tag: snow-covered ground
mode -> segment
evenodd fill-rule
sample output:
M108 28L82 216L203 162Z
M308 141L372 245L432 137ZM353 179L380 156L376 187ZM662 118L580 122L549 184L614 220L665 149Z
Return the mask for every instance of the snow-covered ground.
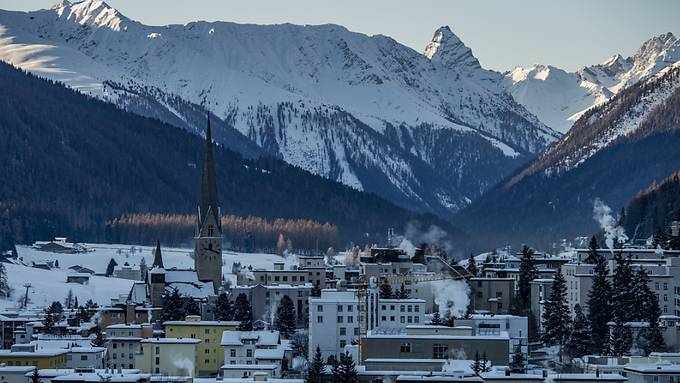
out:
M89 284L66 283L67 275L74 272L68 267L78 265L92 269L97 273L104 273L111 258L120 264L138 265L143 257L150 268L153 261L153 247L119 244L86 244L93 252L74 254L63 254L39 251L29 246L17 246L20 264L5 264L9 283L13 291L9 299L0 301L0 308L16 307L18 301L25 291L24 284L30 283L29 297L31 306L43 306L57 300L62 301L71 289L81 304L90 299L100 304L108 304L111 298L128 293L133 281L124 279L91 276ZM295 257L284 258L275 254L251 253L242 253L223 251L223 275L235 283L235 275L231 274L233 262L240 262L243 267L264 268L271 268L273 262L284 261L288 263L295 262ZM169 268L193 268L192 249L186 248L162 248L164 267ZM59 268L47 270L32 267L33 262L42 263L46 261L58 261Z

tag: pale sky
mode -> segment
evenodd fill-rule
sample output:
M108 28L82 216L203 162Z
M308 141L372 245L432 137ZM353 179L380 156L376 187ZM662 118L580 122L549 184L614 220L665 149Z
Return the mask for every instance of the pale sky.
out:
M518 65L525 66L535 63L549 64L569 70L601 62L616 53L629 56L648 38L669 31L680 37L680 1L670 0L521 0L303 0L106 0L109 4L131 18L150 25L181 24L198 20L267 24L290 22L296 24L340 24L353 31L369 34L384 34L421 52L439 26L448 25L474 53L484 67L501 71L509 70ZM50 7L59 0L0 0L0 9L31 10Z

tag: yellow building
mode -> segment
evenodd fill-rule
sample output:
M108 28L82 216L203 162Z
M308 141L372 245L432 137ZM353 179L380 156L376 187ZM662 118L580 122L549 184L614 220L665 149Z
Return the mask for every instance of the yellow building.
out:
M185 321L167 321L163 323L165 330L165 336L175 338L188 338L199 339L201 343L198 346L198 374L201 376L210 376L215 375L219 372L224 360L224 351L220 345L223 331L236 331L240 323L237 321L201 321L199 316L188 316Z
M0 363L9 366L35 366L41 369L61 369L66 368L67 356L67 350L58 350L42 350L33 352L4 350L0 350Z
M141 372L155 375L196 377L198 372L196 368L198 364L198 346L201 341L199 339L183 338L147 338L140 341L141 348L139 353L135 355L135 365Z

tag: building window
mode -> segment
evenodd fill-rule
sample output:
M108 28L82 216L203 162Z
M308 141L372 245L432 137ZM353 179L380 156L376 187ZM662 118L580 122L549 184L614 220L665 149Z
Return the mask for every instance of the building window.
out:
M348 316L347 319L347 323L353 323L353 318L352 316Z
M342 316L338 316L337 319L337 323L343 323L343 318Z
M400 312L405 312L405 305L400 305Z
M420 311L419 308L418 304L417 306L416 304L414 307L414 312L416 312L416 313Z
M346 341L344 340L340 340L340 348L344 348L346 345Z
M337 310L338 312L342 312L343 310L343 305L337 305Z
M400 323L405 323L405 316L400 316Z
M247 349L246 352L246 357L252 357L253 355L252 349Z
M414 318L414 323L419 323L419 318L420 317L416 316Z
M321 316L317 316L317 323L323 323L323 317Z
M342 336L346 335L346 328L342 327L339 330L339 334Z
M160 359L161 358L157 357L155 359L155 364L158 365L160 364Z
M403 353L410 353L411 351L411 344L409 343L402 343L400 347L400 352Z
M321 305L317 305L317 311L319 312L323 312L323 306Z
M407 308L407 312L412 312L412 305L408 305Z
M353 306L352 305L348 305L347 307L347 311L350 312L354 311L353 310Z
M448 345L444 344L434 344L433 347L433 359L447 359L448 357Z

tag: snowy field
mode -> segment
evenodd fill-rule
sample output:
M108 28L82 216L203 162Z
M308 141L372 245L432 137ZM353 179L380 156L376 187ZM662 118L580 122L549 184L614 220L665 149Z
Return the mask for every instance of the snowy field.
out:
M143 257L150 268L153 261L153 253L154 247L118 244L86 244L93 252L74 254L63 254L39 251L29 246L17 246L19 261L23 265L5 264L9 284L13 290L10 299L0 301L0 308L9 308L16 307L18 301L25 291L24 284L30 283L29 299L31 307L44 306L56 300L63 301L70 288L81 304L90 299L102 305L109 303L110 299L128 293L133 281L124 279L91 276L89 284L66 283L67 275L74 273L68 267L78 265L92 269L97 273L104 273L111 257L121 266L126 262L130 265L138 265ZM233 262L240 262L243 267L264 268L271 268L273 262L284 261L289 264L295 261L294 257L283 258L275 254L249 253L240 253L223 251L223 275L235 283L235 275L231 274ZM193 260L190 255L193 249L185 248L162 248L163 260L165 268L193 268ZM30 267L34 263L43 263L47 261L58 261L59 268L46 270Z

